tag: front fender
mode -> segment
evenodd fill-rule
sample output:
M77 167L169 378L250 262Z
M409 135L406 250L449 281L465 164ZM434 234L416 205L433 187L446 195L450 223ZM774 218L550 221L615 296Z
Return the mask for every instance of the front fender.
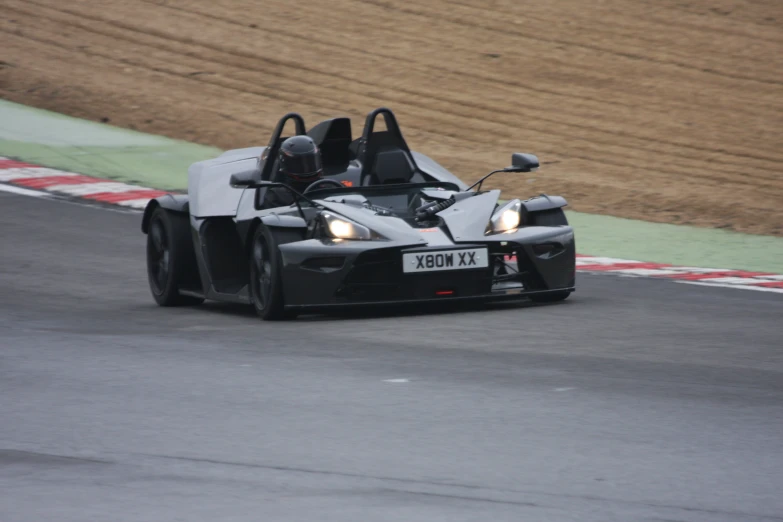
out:
M555 209L564 207L568 205L566 199L560 196L549 196L545 194L540 195L521 202L528 213L538 211Z
M307 222L299 216L271 214L270 215L266 215L260 218L260 221L266 226L272 228L307 228Z
M299 216L270 214L244 221L237 221L237 230L245 248L250 242L257 226L261 224L271 229L298 229L303 231L307 229L307 222Z
M189 199L187 194L167 194L150 200L144 210L141 227L143 233L148 233L149 222L153 213L156 208L160 207L173 212L189 214Z

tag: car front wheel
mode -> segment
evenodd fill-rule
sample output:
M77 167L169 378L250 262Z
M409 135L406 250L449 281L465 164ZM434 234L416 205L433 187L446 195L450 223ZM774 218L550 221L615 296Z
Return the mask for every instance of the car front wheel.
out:
M251 300L258 315L265 320L293 319L297 314L284 310L284 299L281 274L282 262L278 246L282 243L296 238L277 237L266 227L260 224L254 233L249 251L250 281L249 287Z

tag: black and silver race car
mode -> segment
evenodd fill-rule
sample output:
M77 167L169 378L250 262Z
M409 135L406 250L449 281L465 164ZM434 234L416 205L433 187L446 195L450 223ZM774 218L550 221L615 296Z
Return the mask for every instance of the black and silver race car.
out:
M483 180L497 172L530 172L540 166L534 154L512 154L512 166L489 173L470 187L430 158L408 148L392 111L382 107L368 114L361 137L353 140L350 118L336 118L324 121L307 131L302 116L290 112L280 120L267 146L230 150L215 158L190 165L187 194L169 194L150 201L144 212L141 229L147 236L147 264L150 288L156 302L163 306L199 304L207 299L253 305L263 320L295 317L300 312L352 305L479 300L527 297L537 302L563 301L575 288L575 236L562 209L567 203L562 197L541 195L530 199L500 202L500 190L481 190ZM278 152L284 139L283 130L290 120L295 124L295 135L309 135L320 148L325 176L300 194L276 177ZM269 190L289 194L291 205L269 207ZM386 130L374 130L377 117L384 118Z

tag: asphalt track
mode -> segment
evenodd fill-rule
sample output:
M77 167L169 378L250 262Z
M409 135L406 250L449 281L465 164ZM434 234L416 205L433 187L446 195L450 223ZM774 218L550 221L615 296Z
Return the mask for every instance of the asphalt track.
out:
M331 317L304 317L292 323L262 323L243 307L208 304L196 309L160 309L148 294L139 214L0 193L0 515L2 522L111 520L116 521L365 520L448 521L783 521L783 299L778 295L603 275L579 275L577 293L564 303L550 306L506 305L485 309Z

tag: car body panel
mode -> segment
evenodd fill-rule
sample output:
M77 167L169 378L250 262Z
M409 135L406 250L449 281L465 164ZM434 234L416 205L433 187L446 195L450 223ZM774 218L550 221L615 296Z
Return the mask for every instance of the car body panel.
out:
M309 239L280 246L283 262L283 281L287 307L316 308L322 305L352 304L370 304L377 301L373 299L350 303L336 298L337 292L354 267L360 254L377 253L400 267L393 280L393 285L405 285L407 281L412 285L420 286L428 280L438 276L458 282L462 280L468 282L480 275L487 276L488 270L457 270L443 273L405 274L401 272L402 254L406 252L440 252L451 249L462 249L468 247L488 247L490 251L504 249L517 252L517 256L525 258L535 270L539 286L527 288L525 293L573 289L575 280L575 249L573 228L569 226L557 227L538 227L522 228L512 233L487 236L481 240L461 242L450 241L445 233L431 234L436 240L430 242L424 239L432 233L418 232L423 240L415 242L402 240L380 241L342 241ZM560 243L564 246L559 254L549 259L540 258L532 251L533 245L549 242ZM339 269L318 270L307 267L307 260L331 257L345 258ZM508 295L506 291L493 292L490 286L485 291L468 295L464 293L453 297L487 299L509 295L521 295L520 290ZM415 300L425 297L411 297L407 299L403 297L379 300L383 302ZM426 297L436 298L434 294Z
M451 182L457 185L462 190L468 189L468 185L435 161L426 155L416 151L411 151L411 153L416 162L417 166L423 171L427 173L437 180Z
M148 226L153 212L157 207L161 207L173 212L187 214L189 211L189 199L187 195L181 194L165 194L150 201L145 208L143 215L141 224L142 232L146 234L148 231Z
M446 209L442 210L438 214L445 222L454 239L461 242L467 242L483 240L487 225L494 211L500 194L500 190L491 190L458 202Z
M533 212L561 208L567 206L565 198L558 196L549 196L545 194L540 195L523 201L521 201L527 212Z
M257 165L257 157L241 157L219 157L215 159L198 162L190 166L188 174L188 194L190 201L190 213L197 217L220 216L235 216L242 193L241 189L233 189L229 186L231 176L236 173L254 169Z

